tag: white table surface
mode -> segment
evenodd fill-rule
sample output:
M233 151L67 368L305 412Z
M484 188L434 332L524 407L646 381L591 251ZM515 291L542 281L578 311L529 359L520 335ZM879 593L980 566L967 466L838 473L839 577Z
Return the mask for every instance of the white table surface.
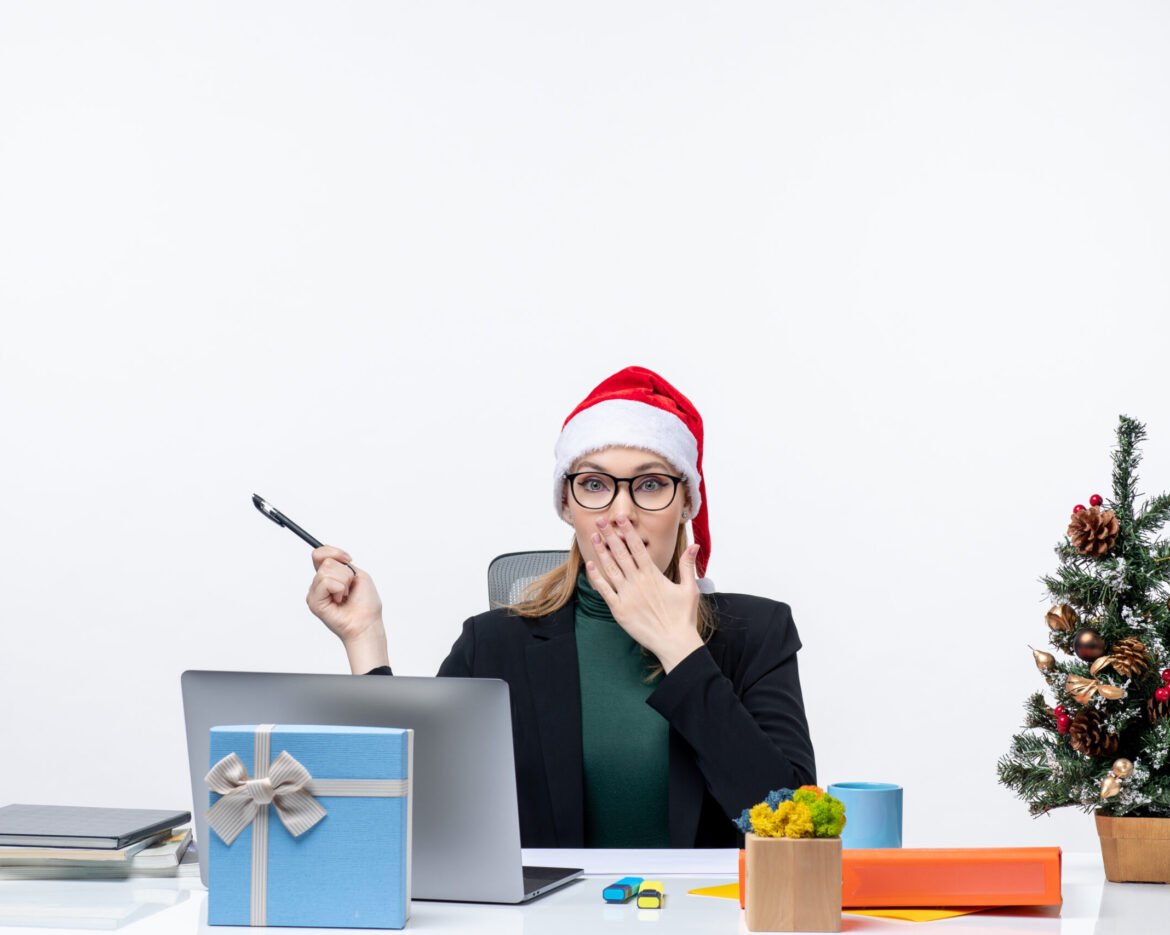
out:
M689 889L733 881L729 875L662 875L667 898L662 910L638 910L634 905L608 906L601 900L600 889L615 878L609 874L586 877L522 907L414 901L408 931L497 935L573 935L580 933L740 933L746 932L741 911L735 900L687 895ZM207 892L197 877L94 881L0 881L0 929L5 935L121 929L136 935L170 935L174 933L220 935L249 929L206 925ZM1064 854L1062 908L995 910L926 924L843 915L842 932L863 933L923 931L943 935L1030 935L1034 933L1073 935L1149 935L1170 931L1170 886L1158 884L1114 884L1105 882L1099 854ZM360 932L369 930L295 929L304 933Z

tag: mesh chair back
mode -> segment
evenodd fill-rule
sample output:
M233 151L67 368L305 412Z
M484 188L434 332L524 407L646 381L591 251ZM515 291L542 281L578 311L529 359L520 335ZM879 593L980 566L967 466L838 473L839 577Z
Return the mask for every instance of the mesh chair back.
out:
M492 560L488 569L489 609L516 603L521 598L526 588L539 577L566 561L569 554L568 550L546 550L502 554Z

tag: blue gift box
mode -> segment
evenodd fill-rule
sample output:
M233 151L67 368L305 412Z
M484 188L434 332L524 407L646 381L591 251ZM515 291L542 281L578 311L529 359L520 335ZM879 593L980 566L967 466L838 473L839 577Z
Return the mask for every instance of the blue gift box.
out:
M210 792L208 847L209 871L208 923L215 925L259 925L325 927L403 928L409 916L411 853L411 779L413 731L386 728L303 725L243 725L211 728L209 786L225 793ZM263 775L257 777L256 762L264 764Z

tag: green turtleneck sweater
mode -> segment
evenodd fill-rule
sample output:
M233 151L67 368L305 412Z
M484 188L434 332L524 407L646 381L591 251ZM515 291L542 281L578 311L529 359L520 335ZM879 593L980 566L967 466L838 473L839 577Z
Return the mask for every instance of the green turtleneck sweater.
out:
M634 848L669 847L668 806L668 748L669 726L666 720L645 702L662 677L649 682L644 681L655 661L615 621L605 601L581 573L576 586L575 633L580 675L585 806L585 843L587 847Z

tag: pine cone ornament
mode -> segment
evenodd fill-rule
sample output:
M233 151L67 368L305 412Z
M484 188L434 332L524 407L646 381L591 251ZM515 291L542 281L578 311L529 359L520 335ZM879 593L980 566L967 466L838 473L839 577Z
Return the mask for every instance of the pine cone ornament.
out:
M1166 701L1160 701L1152 694L1148 699L1146 707L1146 712L1149 722L1153 724L1162 719L1170 717L1170 700Z
M1150 660L1143 643L1136 637L1127 637L1118 641L1113 647L1110 653L1111 659L1111 667L1124 678L1131 678L1139 676L1149 668Z
M1102 510L1098 507L1094 506L1087 509L1081 509L1072 515L1067 533L1074 547L1083 555L1090 557L1101 557L1115 544L1119 531L1119 524L1112 510Z
M1100 715L1093 708L1084 708L1073 720L1069 733L1071 745L1076 751L1089 756L1110 755L1116 752L1119 738L1106 732Z

